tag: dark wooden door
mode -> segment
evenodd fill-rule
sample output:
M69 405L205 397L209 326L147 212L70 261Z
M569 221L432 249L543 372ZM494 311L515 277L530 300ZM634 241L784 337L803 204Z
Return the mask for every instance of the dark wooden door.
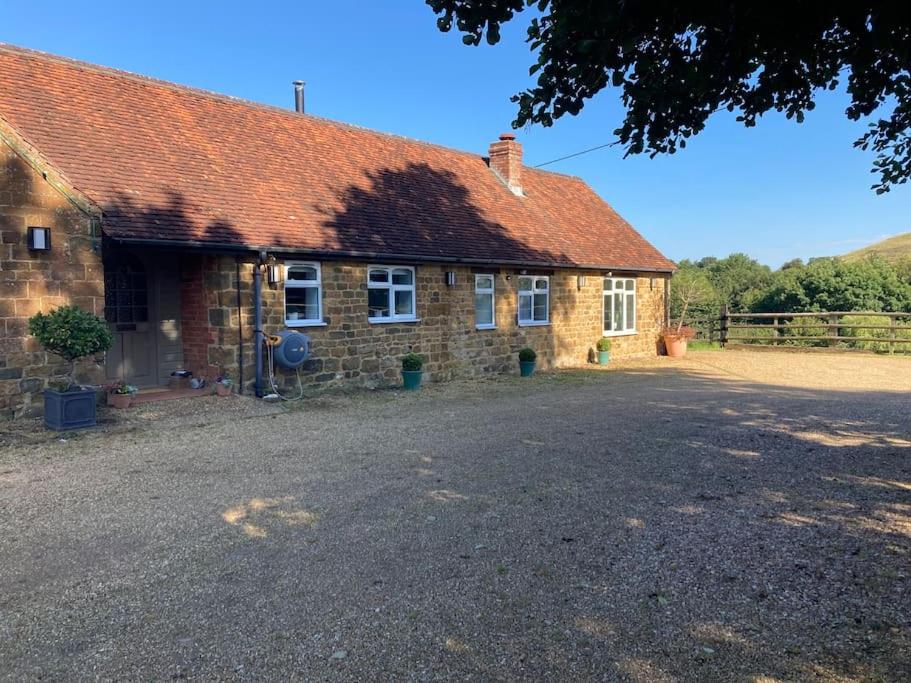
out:
M154 270L138 255L126 252L118 252L105 259L105 316L114 334L114 343L106 357L106 375L109 380L119 380L142 387L158 385L157 356L157 323L153 315L156 308L153 298L155 290L154 281Z

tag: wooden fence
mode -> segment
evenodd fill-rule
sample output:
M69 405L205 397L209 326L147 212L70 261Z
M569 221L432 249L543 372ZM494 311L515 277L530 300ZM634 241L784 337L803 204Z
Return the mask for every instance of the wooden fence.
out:
M697 339L724 344L728 343L862 348L881 350L911 352L911 312L830 312L808 313L730 313L723 306L719 317L694 320L690 325L697 330Z

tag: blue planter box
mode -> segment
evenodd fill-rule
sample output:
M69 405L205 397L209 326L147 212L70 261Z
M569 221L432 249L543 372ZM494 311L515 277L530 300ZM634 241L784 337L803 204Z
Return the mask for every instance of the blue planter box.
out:
M531 377L535 371L536 361L520 361L520 377Z
M96 407L97 399L95 390L78 390L61 392L47 388L44 392L44 414L45 424L48 428L60 431L79 429L96 426Z
M608 365L610 358L610 351L598 351L598 361L600 365Z

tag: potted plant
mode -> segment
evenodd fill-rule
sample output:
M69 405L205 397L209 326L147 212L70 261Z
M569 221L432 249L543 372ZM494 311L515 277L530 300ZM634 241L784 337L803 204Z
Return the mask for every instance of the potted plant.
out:
M666 351L668 356L674 358L680 358L685 356L687 349L688 340L694 337L696 333L694 329L685 325L679 324L676 326L669 326L664 328L661 333L665 346Z
M138 392L138 387L118 381L107 386L107 404L112 407L119 409L124 409L130 407L134 395Z
M215 380L215 391L218 396L228 396L232 394L233 384L233 379L227 375L223 374Z
M611 341L608 337L603 337L595 344L598 352L598 363L601 365L607 365L610 359Z
M40 312L29 318L29 331L47 351L60 356L69 363L69 374L55 387L50 387L44 391L45 424L51 429L66 430L94 426L96 422L96 395L94 387L83 387L74 380L76 360L107 351L113 343L113 336L105 321L75 306L62 306L46 314Z
M402 357L402 373L404 390L417 390L420 386L422 377L423 357L413 352L409 352Z
M533 375L536 363L536 352L530 348L526 347L519 350L518 354L520 367L520 377L529 377Z
M661 332L668 357L679 358L686 355L688 340L694 337L696 333L694 329L685 324L687 312L691 305L709 301L713 295L712 285L705 274L699 270L689 269L679 271L673 278L671 284L671 308L680 313L676 325L669 325L664 327Z

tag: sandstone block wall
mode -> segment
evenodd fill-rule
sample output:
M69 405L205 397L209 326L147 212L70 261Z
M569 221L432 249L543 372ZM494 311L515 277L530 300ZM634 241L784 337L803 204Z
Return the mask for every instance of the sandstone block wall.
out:
M416 267L416 298L418 322L369 323L367 319L367 263L322 261L323 326L296 328L311 337L311 356L301 370L303 383L328 385L352 382L367 386L399 384L400 357L411 350L424 355L426 377L432 381L518 371L517 350L526 345L537 350L539 367L543 369L582 365L588 362L602 333L602 272L565 269L529 272L550 275L550 325L527 327L517 325L519 269L453 267L445 265L420 265ZM254 267L250 260L240 263L241 308L238 312L235 287L237 262L233 257L219 257L209 264L206 278L211 304L209 320L213 341L209 346L208 363L225 368L237 379L240 341L243 337L244 384L251 389L254 377L252 284ZM664 319L665 276L638 275L637 280L637 334L613 337L613 357L618 358L656 354L658 335ZM496 288L495 302L497 330L475 329L474 274L480 272L494 273ZM284 329L284 288L263 284L263 328L266 335ZM294 371L277 370L278 385L286 391L297 386ZM445 271L456 272L456 286L445 285ZM586 275L585 285L579 288L577 276Z
M58 357L45 352L28 333L28 317L39 311L48 311L63 304L74 304L97 315L103 315L103 271L90 217L74 205L4 143L0 141L0 417L15 417L40 411L43 405L41 395L49 379L67 372L67 364ZM51 229L51 251L34 252L27 249L27 227L46 227ZM88 383L103 382L103 365L93 360L88 360L77 367L77 380Z

